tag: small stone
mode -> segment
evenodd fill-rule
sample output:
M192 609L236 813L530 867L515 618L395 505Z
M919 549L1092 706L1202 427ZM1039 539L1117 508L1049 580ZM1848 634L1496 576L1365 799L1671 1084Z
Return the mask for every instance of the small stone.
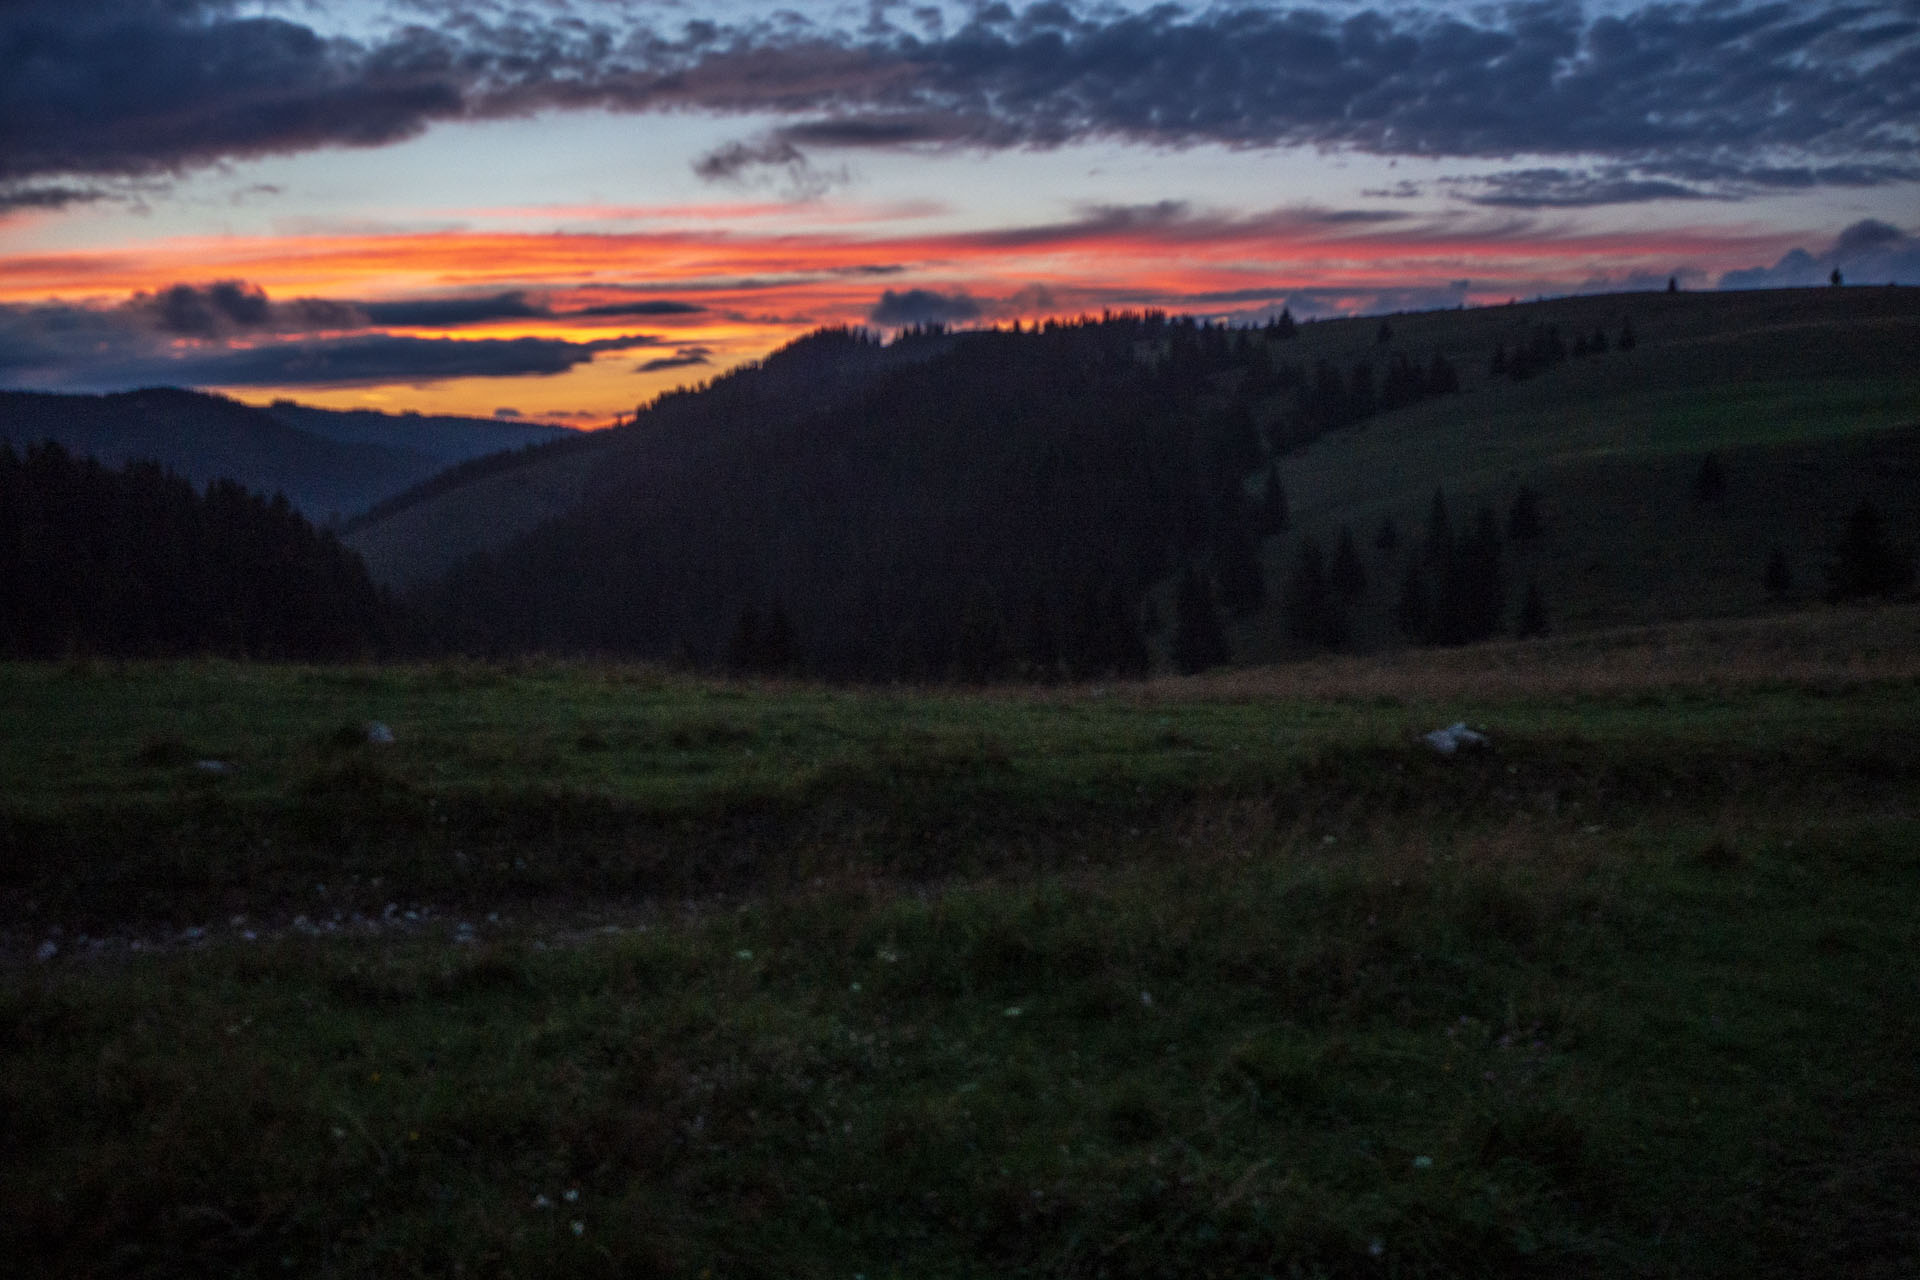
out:
M58 954L59 949L58 944L51 940L46 940L38 947L35 954L36 961L43 963L48 961Z

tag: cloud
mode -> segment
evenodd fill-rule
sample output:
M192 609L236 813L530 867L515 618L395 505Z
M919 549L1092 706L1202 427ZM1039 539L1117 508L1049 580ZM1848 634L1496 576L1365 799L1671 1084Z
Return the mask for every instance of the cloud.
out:
M703 346L681 347L671 356L659 357L646 361L635 367L636 373L648 373L686 367L701 366L711 364L712 349Z
M554 314L546 306L529 302L523 292L513 291L484 296L409 299L358 304L373 324L400 327L456 327L500 319L547 318Z
M1310 146L1416 156L1565 156L1719 169L1730 184L1871 184L1911 179L1920 107L1920 23L1909 0L1785 4L1737 0L1596 7L1546 0L1473 8L1427 0L1423 6L1359 10L1328 0L1283 9L1236 0L1196 9L1166 3L1137 11L1091 1L978 5L953 22L876 5L847 28L785 15L677 22L647 6L569 6L533 0L516 8L453 6L440 18L353 39L221 0L118 0L112 5L12 0L0 6L0 50L9 50L0 107L0 203L69 187L26 183L59 175L165 175L235 157L398 142L441 120L527 116L544 110L685 111L785 120L771 132L709 152L695 167L712 180L782 183L802 197L842 179L809 159L808 150L886 147L1049 147L1095 137L1160 145ZM1651 166L1635 182L1692 180ZM1658 198L1645 186L1611 192L1632 199Z
M20 184L16 185L0 185L0 219L19 210L60 210L76 204L92 203L113 198L111 193L98 188L84 188L60 185L50 186Z
M324 337L279 337L280 317L307 305L336 306L316 299L277 305L256 290L229 282L204 288L187 286L141 295L122 307L96 308L71 305L0 306L0 385L45 389L103 391L153 385L232 387L420 383L467 377L511 377L561 373L605 353L660 345L658 335L629 334L588 341L536 338L466 340L372 333Z
M779 187L788 198L799 200L819 199L836 185L845 185L852 177L846 168L820 170L794 142L774 136L750 141L731 141L695 159L692 170L703 180L766 187Z
M685 315L702 313L707 309L701 305L671 300L659 299L597 305L561 313L567 316L580 316L603 317Z
M137 323L166 335L204 339L267 331L304 332L317 330L366 328L368 320L364 309L354 304L307 297L274 304L259 287L240 280L225 280L203 285L178 283L157 291L136 293L120 310Z
M1691 200L1736 198L1724 193L1718 196L1669 179L1639 176L1630 168L1616 167L1599 171L1540 168L1500 172L1473 178L1444 180L1467 202L1484 207L1527 209L1579 208L1667 200Z
M931 290L915 288L903 291L888 290L868 313L868 320L875 325L887 328L899 328L914 325L961 323L979 318L983 313L982 305L964 292L945 294Z
M1847 282L1858 284L1920 284L1920 238L1879 220L1865 219L1846 227L1825 251L1814 253L1802 248L1791 249L1771 266L1726 272L1717 282L1720 289L1752 289L1804 287L1829 284L1831 273L1838 268Z

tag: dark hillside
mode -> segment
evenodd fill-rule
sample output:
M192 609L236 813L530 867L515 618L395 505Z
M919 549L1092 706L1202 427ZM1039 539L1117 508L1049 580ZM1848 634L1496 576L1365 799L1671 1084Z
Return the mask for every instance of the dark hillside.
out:
M1749 612L1816 599L1848 514L1862 499L1875 503L1896 546L1909 547L1917 520L1911 437L1885 432L1920 419L1920 294L1896 288L1588 297L1481 309L1235 330L1147 313L1028 330L908 335L887 348L849 334L824 334L700 391L668 397L595 446L564 497L530 520L494 509L489 519L515 527L423 597L461 648L622 654L862 678L1086 678L1143 671L1149 661L1184 669L1325 648L1461 642L1501 633ZM1729 491L1697 500L1691 487L1708 454L1725 468ZM1436 492L1452 518L1444 544L1423 545ZM1777 541L1793 582L1782 592L1764 574ZM1524 488L1532 511L1517 535L1512 510Z
M374 587L357 557L301 517L281 496L268 501L228 481L216 481L204 491L150 462L113 470L47 443L20 455L0 443L0 657L214 655L285 660L360 658L393 650L399 621L388 599Z
M0 439L20 450L49 441L110 466L151 460L202 486L223 478L258 493L284 493L293 505L313 520L334 524L459 462L497 451L574 435L567 430L521 423L326 410L282 402L263 410L221 396L174 388L153 388L104 396L0 391Z

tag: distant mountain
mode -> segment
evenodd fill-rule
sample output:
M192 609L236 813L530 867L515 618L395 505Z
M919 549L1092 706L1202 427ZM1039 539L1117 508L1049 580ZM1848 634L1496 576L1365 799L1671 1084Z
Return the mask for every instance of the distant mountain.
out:
M1240 329L1139 312L1031 330L909 335L887 346L826 331L698 391L668 397L577 449L541 449L441 479L372 516L348 537L381 581L423 583L411 596L450 644L471 650L613 654L860 679L1089 678L1339 649L1371 649L1767 611L1809 604L1827 594L1851 515L1869 504L1896 560L1914 547L1920 512L1920 290L1829 288L1735 294L1639 294Z
M568 428L508 420L426 415L410 412L395 415L371 410L332 411L280 399L267 407L267 412L287 425L341 443L370 444L432 457L444 467L478 456L574 437L580 433Z
M284 403L263 410L215 395L168 387L105 395L0 391L0 438L21 450L47 440L110 465L153 460L201 486L222 478L263 494L283 493L305 516L323 523L339 522L453 465L482 455L573 435L567 429L496 421L331 411Z

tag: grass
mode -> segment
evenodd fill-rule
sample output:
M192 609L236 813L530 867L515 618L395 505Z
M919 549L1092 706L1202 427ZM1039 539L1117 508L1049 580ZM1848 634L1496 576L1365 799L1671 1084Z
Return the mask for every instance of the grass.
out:
M975 695L729 687L610 667L303 670L201 665L0 671L10 976L0 996L0 1244L30 1274L590 1274L715 1276L1906 1275L1920 1259L1920 1131L1916 792L1914 611L1880 610L1684 628L1096 690L1004 690ZM1442 761L1415 734L1459 717L1490 731L1491 753ZM322 932L317 921L391 900L424 920ZM391 748L363 741L371 719L394 727Z

